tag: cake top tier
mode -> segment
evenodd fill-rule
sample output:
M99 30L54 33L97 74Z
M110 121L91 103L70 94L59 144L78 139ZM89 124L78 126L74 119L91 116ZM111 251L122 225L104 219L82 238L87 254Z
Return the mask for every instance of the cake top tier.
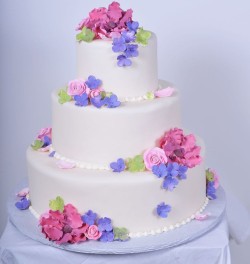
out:
M134 98L143 96L148 92L154 91L158 88L157 59L157 47L156 36L152 33L140 27L138 22L134 21L132 17L133 9L122 10L119 3L113 2L107 8L103 7L94 9L90 12L88 17L82 20L76 29L80 32L76 35L77 45L77 78L87 79L89 75L99 76L103 81L103 85L118 96L123 98L128 97Z

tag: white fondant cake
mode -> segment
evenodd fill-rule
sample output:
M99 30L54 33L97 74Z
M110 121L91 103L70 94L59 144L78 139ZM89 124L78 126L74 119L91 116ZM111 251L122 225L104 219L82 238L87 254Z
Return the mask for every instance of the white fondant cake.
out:
M201 154L194 135L185 135L181 128L181 118L178 92L167 82L157 80L157 48L155 35L138 27L138 23L131 20L131 10L121 11L118 3L113 2L108 9L93 9L88 19L82 21L79 27L80 32L77 36L77 72L79 79L69 82L66 90L54 91L52 95L52 144L50 128L42 130L33 145L27 152L27 160L32 211L37 215L41 215L48 210L49 202L52 213L43 215L40 221L43 233L51 240L61 243L69 242L73 243L89 239L105 241L124 240L124 229L116 230L115 226L126 227L131 237L159 233L187 223L192 220L197 212L201 212L207 203L206 192L206 177L204 165L204 145ZM103 217L111 217L113 225L112 229L107 218L96 221L94 211ZM53 226L55 216L64 219L59 226ZM71 206L63 207L62 196L66 204L72 204L78 209L79 215ZM107 40L112 33L119 33L121 37ZM100 28L99 21L95 18L104 19L105 28ZM209 181L215 181L215 176L209 171ZM115 53L124 52L116 58ZM121 16L120 20L116 22L116 17ZM112 21L106 24L107 17ZM57 196L61 197L50 202ZM212 185L211 196L214 189Z

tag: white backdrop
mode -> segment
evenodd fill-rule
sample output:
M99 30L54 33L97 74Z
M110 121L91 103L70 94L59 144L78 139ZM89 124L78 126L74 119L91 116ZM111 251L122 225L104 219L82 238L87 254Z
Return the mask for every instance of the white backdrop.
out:
M216 168L226 189L237 195L250 211L249 187L250 183L250 150L250 39L249 29L250 21L250 2L246 0L204 0L174 1L164 0L142 1L120 0L122 8L134 8L134 19L139 21L145 28L154 31L158 37L159 78L174 82L182 94L183 126L203 137L206 143L206 161L208 166ZM75 28L79 21L94 7L107 6L111 1L61 0L0 0L0 64L1 68L0 89L1 140L0 179L0 234L4 227L7 217L5 205L9 191L26 175L25 151L40 128L49 125L51 120L50 94L52 90L65 84L69 80L75 77ZM232 245L233 259L244 258L240 263L248 263L250 241L241 247Z

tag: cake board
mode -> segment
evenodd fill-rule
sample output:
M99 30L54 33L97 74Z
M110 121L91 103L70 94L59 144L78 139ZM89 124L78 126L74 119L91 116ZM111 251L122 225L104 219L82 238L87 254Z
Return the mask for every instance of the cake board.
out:
M209 232L220 223L224 216L226 205L226 200L225 193L222 187L219 187L217 191L217 199L209 201L204 213L209 213L209 217L203 221L194 220L187 224L173 230L159 234L145 236L138 238L133 238L125 242L116 241L107 243L94 241L89 241L77 244L68 244L58 245L51 241L47 240L41 232L38 225L38 221L29 210L20 211L15 206L15 202L17 201L16 194L23 188L29 186L26 180L19 184L12 193L8 201L8 210L9 218L12 223L21 233L34 240L46 245L73 252L95 254L131 254L148 252L165 249L168 249L182 245L202 236Z

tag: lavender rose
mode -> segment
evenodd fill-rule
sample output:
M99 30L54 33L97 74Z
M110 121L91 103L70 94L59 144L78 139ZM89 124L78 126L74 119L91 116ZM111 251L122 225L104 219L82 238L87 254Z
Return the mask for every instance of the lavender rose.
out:
M73 80L68 83L68 87L67 91L68 95L73 96L77 95L81 95L86 92L86 85L84 81L82 80L81 80L75 79L77 80Z

